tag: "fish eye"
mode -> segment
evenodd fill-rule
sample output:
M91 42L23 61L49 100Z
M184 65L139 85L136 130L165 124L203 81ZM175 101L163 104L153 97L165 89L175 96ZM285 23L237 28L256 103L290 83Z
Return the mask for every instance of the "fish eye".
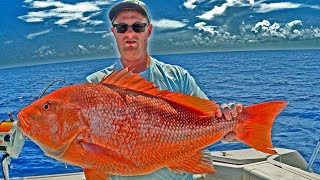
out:
M51 102L49 101L43 104L43 106L44 110L48 110L47 111L51 109Z

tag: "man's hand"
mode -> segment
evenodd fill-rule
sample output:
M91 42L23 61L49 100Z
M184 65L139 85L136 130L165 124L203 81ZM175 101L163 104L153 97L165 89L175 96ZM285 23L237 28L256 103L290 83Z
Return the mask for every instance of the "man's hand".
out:
M223 116L228 120L232 120L232 119L237 117L238 114L242 112L243 108L243 105L238 103L231 103L227 104L223 104L220 106L220 110L219 108L216 113L216 117L221 118ZM235 141L236 133L232 131L233 132L230 132L221 139L228 142L230 142Z
M231 103L227 104L223 104L219 107L221 108L217 110L216 115L219 118L223 117L221 116L223 115L227 120L231 120L236 117L239 113L241 113L243 109L243 105L238 103Z

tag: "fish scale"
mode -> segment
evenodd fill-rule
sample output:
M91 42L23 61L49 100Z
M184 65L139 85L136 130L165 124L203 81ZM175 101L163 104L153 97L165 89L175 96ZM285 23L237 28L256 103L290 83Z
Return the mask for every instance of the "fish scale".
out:
M124 91L121 89L117 89L118 94L122 94L119 96L115 96L123 99L126 103L126 107L122 105L123 109L120 108L112 111L118 112L116 118L110 121L115 122L122 121L122 118L119 121L119 117L127 117L126 110L128 110L128 114L134 114L138 117L133 116L132 121L126 120L126 125L122 124L122 128L117 131L107 133L116 140L108 144L111 146L113 145L112 149L118 145L123 144L119 151L121 154L134 161L139 161L134 159L136 157L140 157L144 155L146 159L152 159L164 149L177 149L189 147L193 151L195 146L200 146L194 142L192 146L189 142L183 143L183 141L193 139L207 133L202 127L207 127L208 132L212 134L215 133L209 125L213 118L213 115L206 117L196 117L197 113L190 112L182 108L172 106L167 102L161 99L147 96L140 96L142 95L132 91ZM132 143L125 143L126 132L129 125L131 130L132 129L138 132L140 136L134 138L144 137L148 136L150 138L141 138L139 145L144 148L138 149L129 149L135 146L128 146ZM146 133L145 129L135 129L135 124L132 122L138 122L142 124L148 124L153 129L149 129L149 133ZM174 108L176 113L171 115L169 118L162 118L167 116L167 111L156 111L159 109L171 109ZM180 155L174 152L168 153L162 158L167 159L171 159L174 157ZM89 117L89 119L95 119L102 116L98 115L104 113L104 109L101 109L102 112L97 112L90 114L95 117ZM194 124L186 123L190 119L198 119ZM125 101L128 100L130 96L131 100L135 97L139 99L134 101ZM99 124L98 124L90 129L99 129L95 126L100 126ZM121 100L117 100L113 98L112 101L122 102ZM114 91L114 90L106 88L106 91ZM112 94L107 92L102 92L105 94ZM204 122L205 124L200 124L197 122ZM133 154L137 154L137 156L129 156ZM156 103L157 109L153 108ZM143 164L147 164L147 163L140 160ZM150 107L152 107L152 111L149 111ZM179 147L174 147L176 143ZM126 152L131 152L131 154L126 154ZM198 142L195 139L191 141ZM128 107L135 107L133 108L126 108ZM207 119L206 121L200 119ZM105 123L101 124L102 127ZM142 100L145 103L141 103ZM135 102L141 102L138 104ZM173 137L172 134L176 134ZM150 146L151 143L154 146Z
M249 106L244 108L242 113L234 119L229 121L224 118L216 118L215 113L219 105L212 101L203 99L192 96L165 90L159 90L149 82L126 68L119 71L115 71L99 83L86 83L67 86L57 90L38 100L21 110L18 115L19 121L18 126L28 137L41 147L46 154L58 160L82 167L87 179L105 179L112 175L141 175L150 173L158 169L165 167L177 172L202 173L215 173L209 154L203 149L219 140L230 131L235 131L237 139L260 151L272 154L277 153L272 149L271 134L272 124L276 117L288 103L281 101L274 101Z

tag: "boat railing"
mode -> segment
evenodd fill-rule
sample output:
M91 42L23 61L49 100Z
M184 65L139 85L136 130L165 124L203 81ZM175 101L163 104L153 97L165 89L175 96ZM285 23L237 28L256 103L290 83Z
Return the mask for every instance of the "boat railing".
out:
M316 147L308 163L306 170L307 171L309 172L310 171L313 164L316 158L318 153L319 153L320 145L320 139L319 139Z

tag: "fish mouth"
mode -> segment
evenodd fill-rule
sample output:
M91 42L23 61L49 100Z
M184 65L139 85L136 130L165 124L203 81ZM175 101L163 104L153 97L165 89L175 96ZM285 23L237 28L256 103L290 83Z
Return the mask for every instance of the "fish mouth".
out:
M18 115L19 122L18 120L17 124L18 128L26 134L27 134L29 133L31 129L31 125L27 122L23 116L22 112L19 112Z
M19 120L17 123L18 128L33 141L43 150L45 154L51 157L58 157L63 155L69 145L68 144L64 144L56 150L49 147L42 142L32 137L31 127L30 120L28 123L28 121L25 117L23 112L19 112L18 114L18 118Z

